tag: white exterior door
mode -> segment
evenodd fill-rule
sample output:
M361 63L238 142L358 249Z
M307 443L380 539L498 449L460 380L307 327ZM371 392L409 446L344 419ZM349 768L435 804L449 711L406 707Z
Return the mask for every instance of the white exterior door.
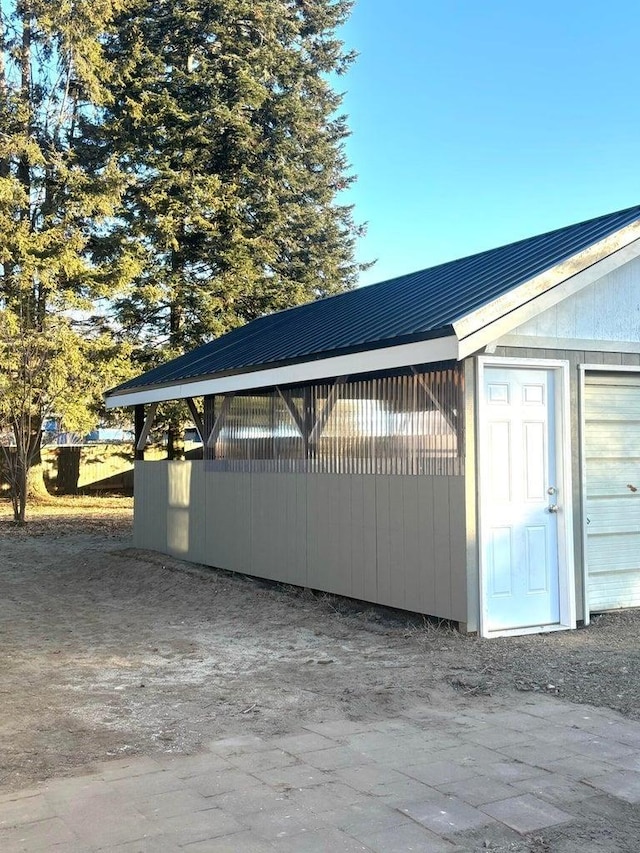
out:
M640 606L640 375L628 372L613 375L600 372L586 373L584 389L584 465L586 495L585 510L588 605L591 612L634 606Z
M558 537L558 520L562 507L561 488L556 479L559 467L556 453L555 370L486 366L483 372L480 435L480 502L484 623L484 633L553 626L560 622L560 583Z

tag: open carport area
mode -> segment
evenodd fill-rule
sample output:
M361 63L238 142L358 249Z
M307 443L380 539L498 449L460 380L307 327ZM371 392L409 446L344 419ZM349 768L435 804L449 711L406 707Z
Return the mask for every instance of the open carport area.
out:
M609 614L580 631L483 641L411 616L186 564L130 547L130 509L114 507L92 511L80 502L61 516L43 508L25 531L2 523L0 534L0 590L1 688L0 850L300 851L325 850L526 851L631 851L640 843L640 761L638 613Z

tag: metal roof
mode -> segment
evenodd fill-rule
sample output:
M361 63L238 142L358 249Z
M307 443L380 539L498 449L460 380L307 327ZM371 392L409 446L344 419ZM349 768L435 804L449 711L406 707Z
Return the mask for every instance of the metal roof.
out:
M464 258L278 312L255 320L190 352L118 386L107 394L191 381L199 378L239 373L438 337L450 334L453 323L630 224L640 219L640 205Z

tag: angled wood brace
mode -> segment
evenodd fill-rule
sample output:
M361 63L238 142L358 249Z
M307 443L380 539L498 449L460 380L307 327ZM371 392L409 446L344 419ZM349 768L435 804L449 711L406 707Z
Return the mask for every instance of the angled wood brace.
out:
M307 431L304 416L299 412L292 396L289 391L285 390L284 391L278 386L276 386L276 390L284 403L301 435L304 440L307 441Z
M233 392L224 396L219 412L215 419L212 429L206 441L206 448L214 448L220 433L234 397L236 396Z
M186 398L186 402L198 433L202 442L205 443L205 430L202 418L194 402L193 398Z
M136 444L136 451L144 451L148 437L152 428L156 413L158 402L150 403L140 435Z
M313 426L309 433L309 444L319 439L326 425L336 403L338 399L341 386L347 381L347 375L336 378L330 390L322 410L317 417Z
M411 370L420 385L426 393L436 409L443 417L454 432L458 433L458 426L457 419L445 410L441 402L433 392L429 385L425 380L423 375L418 372L416 368L412 365Z

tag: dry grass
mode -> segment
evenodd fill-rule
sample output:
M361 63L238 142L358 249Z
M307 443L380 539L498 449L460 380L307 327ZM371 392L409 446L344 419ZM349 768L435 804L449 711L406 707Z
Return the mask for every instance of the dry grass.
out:
M385 638L391 655L416 654L436 680L465 695L495 695L507 691L550 694L576 702L609 707L637 720L640 716L637 699L640 694L640 609L621 611L594 617L591 626L580 630L485 641L473 636L463 636L448 622L297 587L205 569L147 553L146 560L158 560L162 571L172 571L184 579L175 596L188 595L189 577L200 572L210 580L215 577L242 596L273 599L280 608L288 609L292 622L303 612L306 619L336 630L348 638L380 635ZM85 535L104 539L108 548L108 540L128 538L132 529L133 501L127 497L55 497L43 504L34 503L28 507L28 523L23 527L13 526L10 501L0 499L0 539L40 540L39 546L45 546L46 539L56 540L81 534L77 549L86 547Z
M14 524L12 506L10 500L6 498L0 499L0 536L16 535L25 536L57 536L72 533L94 533L108 536L119 535L126 535L131 529L133 514L133 497L52 496L44 501L38 500L31 501L27 507L27 520L24 526L19 527Z

